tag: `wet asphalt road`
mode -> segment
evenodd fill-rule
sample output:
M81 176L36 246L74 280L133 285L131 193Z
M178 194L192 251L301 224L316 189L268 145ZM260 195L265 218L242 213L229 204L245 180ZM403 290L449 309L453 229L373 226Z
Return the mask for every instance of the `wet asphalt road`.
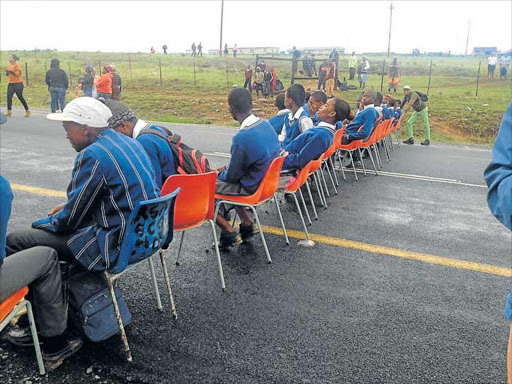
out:
M39 380L46 383L132 382L151 383L338 383L346 382L383 383L439 382L444 383L496 383L505 381L507 324L502 314L509 279L498 275L411 260L375 252L318 243L312 250L299 247L295 238L287 247L282 236L266 235L274 263L268 266L259 237L222 256L227 292L221 292L216 262L208 247L209 229L206 225L187 234L181 266L175 267L177 241L167 252L179 316L173 321L164 295L164 314L156 310L147 269L142 265L119 281L134 318L127 331L135 362L126 364L117 336L101 344L87 343L80 352L57 370ZM428 148L403 146L392 153L392 163L384 163L388 176L361 175L357 183L351 174L340 186L338 195L330 198L328 211L319 210L320 219L309 228L312 233L386 247L511 268L511 235L488 211L482 174L491 157L489 148L434 145ZM67 142L61 125L36 114L26 120L19 111L0 131L1 148L0 171L11 183L65 191L76 154ZM187 143L208 153L213 167L226 163L234 128L165 124L182 135ZM56 205L61 199L16 190L9 230L25 227ZM33 352L16 350L1 339L0 383L18 382L35 374L36 366ZM284 203L283 212L288 228L302 230L292 204ZM279 227L275 206L260 215L264 225ZM164 283L159 268L156 276Z

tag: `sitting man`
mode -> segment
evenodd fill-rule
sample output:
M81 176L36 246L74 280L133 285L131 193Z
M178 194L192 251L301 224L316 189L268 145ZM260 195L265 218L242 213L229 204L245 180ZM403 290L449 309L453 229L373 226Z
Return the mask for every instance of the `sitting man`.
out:
M52 371L63 363L65 359L69 357L81 348L83 342L79 339L68 339L65 334L67 323L67 315L63 292L58 258L55 250L47 247L36 247L17 253L6 258L6 242L7 226L11 212L13 196L10 184L4 177L0 176L0 304L24 287L30 285L30 291L26 298L31 301L37 321L37 327L41 335L39 339L42 344L42 356L46 371ZM23 314L18 322L23 322L23 332L20 336L21 341L29 343L17 345L27 345L32 344L28 316ZM7 122L3 112L0 116L0 124Z
M47 115L50 120L61 121L72 147L78 152L67 193L67 202L54 208L47 217L35 221L30 229L12 232L7 237L7 253L15 253L38 245L47 246L56 250L60 260L71 262L76 260L82 266L90 270L98 271L111 269L119 262L120 247L129 216L138 202L159 197L160 191L155 181L155 174L150 160L143 147L137 141L108 128L108 120L112 115L109 109L98 100L88 97L80 97L67 104L63 112Z
M335 124L348 118L350 114L350 107L347 102L338 98L331 98L319 109L318 113L319 123L310 129L302 133L283 149L290 153L285 160L283 165L283 169L302 169L311 161L317 159L332 145L335 129Z
M346 128L342 137L342 144L346 145L355 140L360 140L368 138L371 134L379 115L374 107L376 96L376 91L369 89L364 92L361 100L361 104L365 108L359 112L352 121Z
M285 105L290 111L289 115L286 116L281 134L278 141L282 142L283 147L285 147L300 134L313 126L313 122L304 110L303 106L305 102L305 92L304 87L300 84L294 84L288 88L285 94Z
M269 122L273 127L277 135L281 133L284 123L285 116L290 112L286 109L285 102L285 96L283 92L276 97L275 101L275 105L278 110L277 114L269 119Z
M257 117L252 114L252 95L244 88L235 88L229 93L228 100L231 116L241 124L240 131L233 137L230 151L231 155L230 164L217 170L218 174L216 193L223 195L246 196L254 194L274 158L279 157L280 149L278 140L274 130L268 122ZM218 216L217 223L222 230L219 244L222 249L239 243L257 233L252 220L245 209L241 207L235 207L241 220L239 236L222 214Z
M156 183L160 189L168 177L176 173L176 168L173 154L167 141L168 133L163 129L157 126L149 124L142 120L138 119L128 105L118 101L109 99L104 102L113 114L109 121L109 127L114 129L118 132L137 140L144 148L151 161L156 177ZM140 134L146 127L159 132L162 136L155 134Z
M327 100L327 95L322 91L314 91L309 99L308 103L308 107L309 105L308 112L310 117L314 124L316 124L320 121L318 117L318 112L321 107L326 104Z

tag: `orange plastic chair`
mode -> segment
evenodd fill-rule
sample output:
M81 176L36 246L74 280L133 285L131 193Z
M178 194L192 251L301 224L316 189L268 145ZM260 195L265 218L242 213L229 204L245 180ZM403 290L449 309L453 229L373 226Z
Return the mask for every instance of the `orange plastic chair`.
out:
M214 216L214 221L217 218L221 204L228 204L245 207L249 207L253 213L259 229L260 236L262 240L268 263L272 263L270 255L256 209L259 206L272 198L274 198L283 230L285 230L283 219L278 202L275 196L278 188L280 174L284 161L288 154L285 154L275 158L271 163L256 192L252 195L248 196L238 196L215 194L215 198L219 200L216 205Z
M401 144L399 138L399 132L401 125L402 120L404 116L404 114L402 114L396 123L392 125L392 131L396 132L395 133L398 146L400 147Z
M311 166L309 172L309 176L312 176L320 199L321 205L327 210L327 203L323 185L322 184L322 179L320 175L317 171L319 171L322 165L323 160L323 156L320 156L319 159L310 162ZM312 204L316 215L316 209L314 205L314 201L311 199ZM326 189L326 183L325 186Z
M323 155L323 165L327 171L335 192L335 194L338 194L337 187L339 183L335 170L334 163L332 158L337 149L337 143L340 142L345 128L344 126L335 132L332 144ZM331 168L333 171L331 174ZM334 173L334 178L332 177Z
M178 266L185 234L185 231L201 226L206 222L209 222L212 230L221 283L222 290L225 291L225 283L218 244L214 220L215 200L215 192L217 176L215 172L208 172L210 173L187 175L177 174L169 177L165 182L160 193L165 195L173 191L179 187L182 191L177 197L174 216L174 232L182 231L176 264Z
M11 320L21 312L25 307L28 315L30 328L33 342L36 354L36 357L40 374L45 375L45 370L38 337L31 305L29 301L25 300L24 298L28 293L28 287L25 287L20 290L9 297L0 304L0 332L9 324Z
M307 185L309 196L312 202L311 191L307 182L311 167L312 163L310 162L299 172L296 178L293 183L287 186L283 190L284 194L292 195L294 199L306 236L306 240L304 241L302 240L298 243L307 247L313 247L315 244L310 238L298 200L296 195L297 191L298 191L307 216L310 224L311 224L311 220L307 208L302 192L300 188L304 185ZM283 225L286 242L289 244L288 236L286 230ZM315 211L316 214L316 208Z

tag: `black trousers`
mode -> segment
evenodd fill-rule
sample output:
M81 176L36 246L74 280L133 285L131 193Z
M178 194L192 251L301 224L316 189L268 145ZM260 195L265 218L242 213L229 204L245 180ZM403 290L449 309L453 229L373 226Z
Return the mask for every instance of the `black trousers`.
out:
M26 111L29 109L28 105L23 96L23 92L24 86L22 82L18 83L10 83L8 84L7 93L7 109L8 111L12 110L12 104L13 96L15 93L19 100L22 104Z
M250 92L251 94L252 92L252 86L251 82L252 78L247 79L246 77L244 84L244 89L247 88Z
M67 244L69 238L73 236L73 234L56 234L41 229L29 228L11 232L7 235L6 242L6 253L9 255L38 246L44 246L52 248L57 252L59 260L71 263L75 261L75 260Z

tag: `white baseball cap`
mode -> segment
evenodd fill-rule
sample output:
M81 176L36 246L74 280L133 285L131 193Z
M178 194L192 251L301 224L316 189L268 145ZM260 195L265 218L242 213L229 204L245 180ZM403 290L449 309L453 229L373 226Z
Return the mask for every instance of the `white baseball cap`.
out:
M103 128L108 127L108 120L112 115L112 113L108 107L101 102L91 97L80 97L73 100L67 104L62 113L53 113L46 115L49 120L68 122L71 121L82 125L86 125L95 128Z
M411 87L409 85L405 85L403 89L405 90L406 89L411 90Z

